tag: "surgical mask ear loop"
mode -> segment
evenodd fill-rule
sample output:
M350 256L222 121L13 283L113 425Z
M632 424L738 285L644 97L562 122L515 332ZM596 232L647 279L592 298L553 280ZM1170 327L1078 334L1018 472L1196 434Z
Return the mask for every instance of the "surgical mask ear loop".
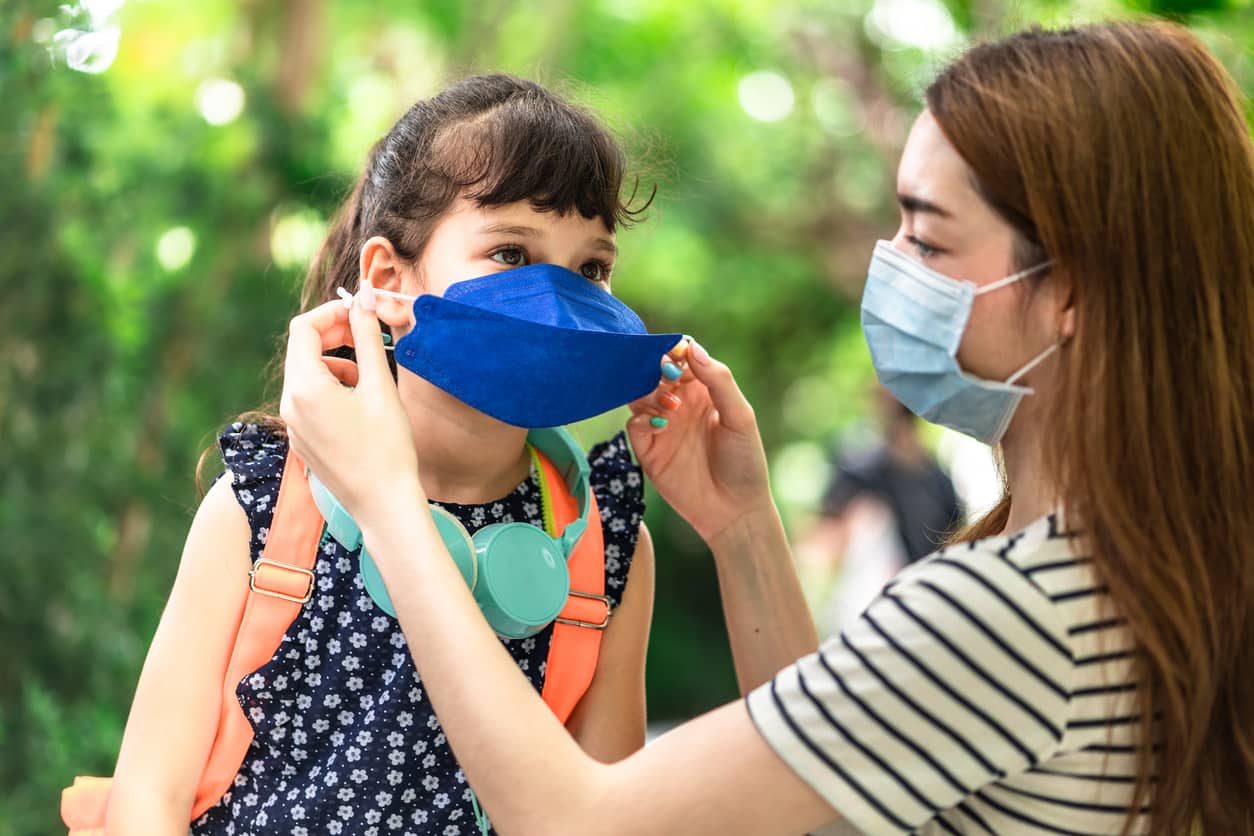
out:
M1059 348L1060 343L1056 342L1050 345L1044 350L1013 374L1005 381L1006 385L1014 385L1016 382L1046 359Z
M1036 265L978 288L975 292L977 296L1003 288L1051 266L1053 260L1047 260ZM1048 347L1014 373L1005 381L1005 385L1014 385L1016 381L1020 379L1056 351L1061 343L1060 339Z
M1051 266L1052 260L1047 260L1036 265L978 288L976 288L975 295L980 295L997 290L1021 280Z

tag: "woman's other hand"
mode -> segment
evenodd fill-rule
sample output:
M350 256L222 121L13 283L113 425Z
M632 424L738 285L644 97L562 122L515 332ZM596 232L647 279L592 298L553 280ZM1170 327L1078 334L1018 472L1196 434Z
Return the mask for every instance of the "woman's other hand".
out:
M685 341L665 359L663 380L656 391L631 405L633 416L626 422L631 442L643 469L664 499L711 545L729 525L766 510L773 514L765 455L753 410L726 365L712 358L698 343ZM678 380L668 380L687 362Z

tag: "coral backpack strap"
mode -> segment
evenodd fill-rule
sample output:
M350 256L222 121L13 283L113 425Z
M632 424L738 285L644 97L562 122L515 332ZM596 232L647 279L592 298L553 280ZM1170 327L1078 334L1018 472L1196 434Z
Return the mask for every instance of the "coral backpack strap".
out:
M603 631L609 624L612 606L605 593L605 559L602 527L595 496L589 491L590 504L587 527L568 560L571 585L570 597L555 623L546 664L545 681L541 696L564 725L588 688L596 671ZM552 537L579 516L577 501L568 488L560 471L547 458L537 452L547 527Z
M315 580L312 571L324 522L312 499L302 461L289 451L265 549L250 573L250 590L236 632L236 640L226 667L217 733L197 788L190 820L194 820L220 800L232 783L252 741L253 731L234 693L239 681L268 662L304 603L311 599ZM112 778L79 776L62 793L61 814L71 836L103 836Z
M237 698L235 689L241 680L270 661L292 622L314 592L314 565L324 522L313 500L303 462L289 450L264 551L250 573L250 589L223 684L222 702L217 734L198 787L192 813L193 820L216 803L230 787L253 739L253 729Z

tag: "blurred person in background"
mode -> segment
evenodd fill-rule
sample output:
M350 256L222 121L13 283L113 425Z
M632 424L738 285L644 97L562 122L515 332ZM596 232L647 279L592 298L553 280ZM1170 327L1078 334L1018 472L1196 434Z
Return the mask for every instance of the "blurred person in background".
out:
M954 485L920 437L917 417L881 385L871 391L881 436L872 447L853 445L841 454L821 500L817 521L797 545L797 558L821 635L836 634L858 616L899 570L935 551L963 522L963 509Z

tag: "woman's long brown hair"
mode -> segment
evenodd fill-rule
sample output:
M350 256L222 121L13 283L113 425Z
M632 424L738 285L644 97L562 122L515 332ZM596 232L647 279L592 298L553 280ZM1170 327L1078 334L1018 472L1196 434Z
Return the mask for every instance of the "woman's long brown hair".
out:
M1141 724L1135 808L1149 801L1151 833L1254 834L1254 408L1254 156L1241 96L1221 64L1186 29L1163 23L1113 23L1055 32L1035 30L976 47L947 68L927 91L927 106L973 172L981 195L1019 231L1021 267L1047 255L1073 288L1077 333L1060 355L1059 390L1051 396L1042 444L1060 500L1136 641ZM1011 498L1007 498L963 537L994 534L1004 527Z

